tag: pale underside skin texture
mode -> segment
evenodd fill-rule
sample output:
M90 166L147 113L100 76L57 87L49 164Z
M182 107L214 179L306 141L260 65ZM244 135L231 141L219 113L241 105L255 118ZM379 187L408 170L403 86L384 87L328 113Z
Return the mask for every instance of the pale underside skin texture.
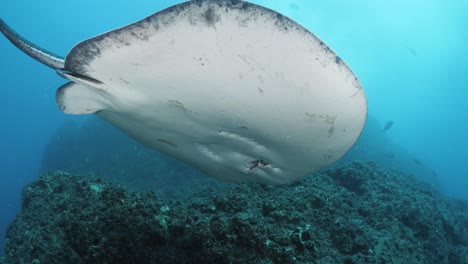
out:
M357 78L343 61L314 35L293 21L271 10L245 2L204 0L189 2L170 7L143 20L84 41L76 45L65 58L63 69L58 69L60 75L72 81L57 90L57 102L62 111L73 114L95 114L118 127L145 145L169 154L188 163L215 178L232 181L280 184L299 179L338 160L352 147L362 131L367 116L367 105L364 92Z

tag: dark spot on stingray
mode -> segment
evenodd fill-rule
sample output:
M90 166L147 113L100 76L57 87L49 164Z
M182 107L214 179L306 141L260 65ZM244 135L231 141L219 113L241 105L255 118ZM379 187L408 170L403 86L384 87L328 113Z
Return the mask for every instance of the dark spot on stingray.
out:
M172 106L182 109L183 111L187 111L187 110L184 105L184 104L177 100L168 100L168 103Z
M248 11L256 8L257 7L253 7L248 3L244 1L240 0L228 0L222 1L224 0L220 0L216 1L212 1L219 4L219 6L225 6L228 8L235 8L239 10L244 12L248 12Z
M159 30L159 26L160 27L158 18L154 15L152 15L150 16L145 18L142 22L146 24L147 24L147 28L149 29L151 28L155 30L155 31Z
M276 15L276 19L281 22L283 22L284 16L278 13Z
M153 19L150 19L150 24L155 31L158 31L160 27L159 22L159 20L158 19L154 17Z
M335 128L333 125L329 128L328 133L328 137L331 137L333 135Z
M319 44L323 50L327 53L330 53L331 51L330 49L324 42L320 41Z
M146 29L144 26L137 24L136 24L130 29L132 30L130 34L134 38L146 41L149 39L148 35L143 32L147 30ZM122 41L127 42L128 42L128 39L125 39Z
M238 20L238 24L239 26L244 28L248 27L248 23L250 19L249 18L245 18L247 19Z
M357 86L359 85L360 87L360 83L358 79L357 78L356 76L353 81L353 83L356 87ZM362 88L361 86L360 88Z
M263 83L264 83L264 80L262 76L260 75L257 76L257 77L260 82Z
M130 84L130 82L126 80L125 79L120 77L119 79L126 84Z
M342 63L342 59L338 56L335 56L335 63L337 64L341 64Z
M294 28L294 22L292 21L288 18L281 14L276 14L275 18L276 18L275 24L280 30L287 31L292 30L290 29Z
M243 2L242 0L231 0L229 1L231 5L236 5ZM244 6L245 5L241 6L244 7Z
M170 147L175 147L176 149L177 145L176 144L168 140L160 139L158 139L156 140L167 145L172 146Z
M208 25L212 25L216 23L219 19L219 17L217 17L213 8L209 8L203 15L203 17L205 21Z
M270 163L264 160L260 159L261 160L256 160L249 162L246 166L251 170L257 167L263 167L269 165Z

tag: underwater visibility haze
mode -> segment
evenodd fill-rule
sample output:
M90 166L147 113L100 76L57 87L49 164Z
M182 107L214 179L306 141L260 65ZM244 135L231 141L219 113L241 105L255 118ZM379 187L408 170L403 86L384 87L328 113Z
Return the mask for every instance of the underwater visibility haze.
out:
M182 115L167 114L166 126L155 142L150 135L142 133L155 126L137 127L138 122L129 123L133 113L143 112L133 120L144 118L143 107L129 108L124 117L104 115L100 116L149 146L188 162L213 177L238 181L243 174L233 173L240 165L250 176L240 180L267 183L284 183L337 161L318 162L317 157L333 157L322 151L336 152L339 159L354 143L367 116L367 123L357 143L341 160L318 176L306 176L302 188L337 200L345 198L332 196L333 188L341 188L362 197L383 191L375 186L392 186L395 181L411 188L383 188L389 193L427 189L438 208L453 208L444 196L468 201L468 148L467 61L468 19L464 15L468 2L461 0L399 1L275 1L249 1L267 7L292 19L312 32L331 48L314 54L336 54L352 69L349 73L345 64L337 74L317 70L305 74L311 81L329 83L329 90L313 89L313 94L332 99L309 101L293 93L265 98L264 89L257 88L264 100L252 100L247 91L229 94L235 87L224 87L220 94L182 92L190 102L203 108L189 109L179 101L167 98L174 108L185 111ZM263 199L262 217L289 224L304 221L277 215L289 195L301 197L295 184L279 187L261 187L255 195L249 185L223 184L214 181L183 163L161 153L143 147L103 121L87 115L66 115L57 107L55 90L66 82L50 69L28 57L2 37L0 41L0 78L3 96L0 96L3 116L0 155L0 237L3 246L7 228L23 206L24 212L10 229L10 243L17 241L16 233L21 234L21 219L27 219L28 209L46 203L41 183L65 191L75 183L60 182L59 177L81 181L65 174L67 172L80 174L93 173L123 183L130 190L155 192L158 199L148 198L149 208L153 206L175 229L179 215L205 213L184 211L188 208L170 200L186 196L186 185L193 186L192 206L214 203L220 215L237 223L248 219L243 210L253 211L256 205L244 205L248 199ZM81 41L134 22L181 1L50 1L34 2L21 0L0 2L0 18L25 38L50 51L65 56L73 46ZM316 121L322 118L340 135L340 145L322 141L309 141L301 129L290 143L304 146L302 157L284 147L285 135L293 123L287 110L316 105L329 113L347 107L345 120L308 115L300 120ZM253 54L268 61L282 51L283 70L298 81L303 76L294 74L308 68L306 56L298 51L302 41L279 37L274 44L285 42L286 49L252 49ZM466 207L465 214L454 220L445 220L456 235L443 237L452 246L445 249L453 255L414 257L417 261L438 259L444 263L468 261ZM250 134L244 131L252 127L236 122L240 130L218 131L220 138L214 150L198 144L195 150L186 147L177 137L203 139L194 134L207 128L220 126L223 116L238 114L245 110L246 124L255 124ZM300 244L295 244L294 230L290 238L299 261L313 258L319 262L328 259L319 252L327 246L307 242L305 236L321 236L319 223L310 223L297 229ZM359 248L343 246L348 243L332 234L344 231L336 229L321 241L330 241L340 253L332 259L352 259L357 263L371 262L370 245L382 245L368 238ZM228 63L235 72L243 67L216 53L202 37L204 24L191 36L193 20L188 26L178 26L177 30L186 37L186 43L197 40L206 58L198 58L200 64ZM176 62L187 64L182 44L179 50L162 54L167 60L163 67L148 69L160 73L159 80L183 70L169 64ZM75 94L59 93L60 109L70 113L83 113L84 108L75 108L82 94ZM287 261L291 256L281 250L281 239L272 234L264 240L274 248L276 261ZM107 61L96 67L108 72L111 79L120 66L115 48ZM90 177L87 184L98 193L105 187L114 192L128 192ZM213 163L221 159L213 154L220 151L222 158L226 149L242 152L216 168ZM359 78L366 95L353 91L356 87L342 85L353 73ZM196 114L217 113L200 125L185 118L187 113ZM195 235L185 241L171 240L175 230L170 228L162 239L168 244L192 243ZM305 207L324 208L328 202L323 196ZM239 208L234 209L225 204L222 187ZM176 126L169 120L177 120L179 134L169 139L159 137L173 135L169 128ZM37 184L28 185L47 170L65 171L43 176ZM238 43L218 38L230 52ZM216 259L226 253L220 244L219 251L206 253ZM68 71L61 74L72 81L83 77ZM214 111L210 106L216 103L227 106L225 112ZM355 199L355 207L380 207ZM271 142L272 152L264 152L260 141ZM241 108L224 99L245 100L245 105ZM251 34L262 40L262 26L258 26ZM412 201L392 194L394 204ZM418 225L402 216L401 221L411 229ZM244 71L239 78L249 84L249 71ZM341 209L337 205L334 225L338 226ZM125 196L130 200L141 201L138 193ZM144 54L146 47L139 47L128 52ZM197 192L212 192L213 202ZM105 99L91 106L102 111ZM279 76L261 82L277 84ZM128 68L121 68L123 76L131 78ZM56 212L52 210L48 221L52 226ZM135 100L126 92L118 96L130 100ZM271 249L263 248L256 251L268 255ZM244 153L244 145L258 150ZM213 76L219 80L228 78L227 74ZM414 174L415 180L398 180ZM423 203L424 199L414 198L414 204ZM201 148L206 157L195 155ZM245 168L245 157L253 160ZM134 256L147 256L148 252L139 252ZM158 198L167 199L167 205L161 204ZM145 100L158 95L146 93ZM433 233L425 230L423 240ZM387 172L383 169L392 169L403 174ZM220 237L211 229L215 242ZM301 218L305 220L309 213L303 211ZM337 185L328 185L327 176ZM168 77L168 85L177 85ZM186 79L174 79L185 85ZM419 211L420 218L430 217ZM281 168L292 174L281 174ZM371 222L360 210L360 216ZM415 261L407 255L404 261ZM371 231L364 231L365 236L371 236ZM356 161L371 161L369 165ZM279 181L274 175L284 175ZM196 51L198 44L189 47ZM249 66L248 58L241 58ZM61 198L64 202L71 194ZM419 187L418 181L427 187Z

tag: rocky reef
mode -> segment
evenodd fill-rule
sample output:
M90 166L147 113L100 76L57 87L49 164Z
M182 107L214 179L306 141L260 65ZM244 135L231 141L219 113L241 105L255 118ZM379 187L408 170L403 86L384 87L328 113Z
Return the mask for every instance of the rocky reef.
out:
M4 263L217 263L451 263L468 263L468 203L448 199L414 177L387 169L380 169L372 162L353 162L333 167L297 182L282 186L267 186L255 184L232 184L195 181L174 197L164 200L152 192L132 191L112 181L92 175L73 175L58 171L46 173L23 189L22 211L8 229Z

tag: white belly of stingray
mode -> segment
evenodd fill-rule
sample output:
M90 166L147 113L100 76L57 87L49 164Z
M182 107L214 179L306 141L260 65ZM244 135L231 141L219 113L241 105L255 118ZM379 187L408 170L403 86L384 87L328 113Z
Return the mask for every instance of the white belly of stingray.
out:
M234 4L229 1L194 1L164 10L143 20L85 41L75 46L66 58L64 76L75 82L66 85L59 90L57 96L58 104L64 112L77 114L94 113L113 124L144 144L172 155L216 178L233 181L249 181L276 184L298 179L336 161L350 149L360 135L366 119L367 107L364 93L358 80L345 63L314 35L297 24L273 11L243 2Z

